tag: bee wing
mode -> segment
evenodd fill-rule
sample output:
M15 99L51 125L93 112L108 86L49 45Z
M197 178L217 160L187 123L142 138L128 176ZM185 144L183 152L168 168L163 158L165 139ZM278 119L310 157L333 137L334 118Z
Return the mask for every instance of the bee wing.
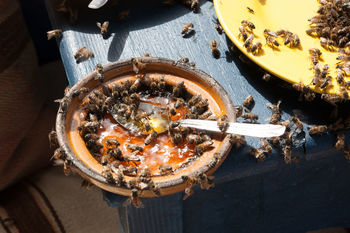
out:
M96 22L96 24L101 30L101 26L102 27L100 22Z
M88 6L90 9L98 9L105 5L108 1L109 0L92 0Z

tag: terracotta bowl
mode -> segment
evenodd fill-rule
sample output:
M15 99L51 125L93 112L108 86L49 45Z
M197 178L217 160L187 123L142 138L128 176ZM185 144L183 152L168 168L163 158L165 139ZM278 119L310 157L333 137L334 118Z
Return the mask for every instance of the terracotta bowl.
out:
M68 159L72 160L72 166L81 176L102 189L121 195L130 196L131 190L125 187L119 187L115 185L108 184L105 178L101 175L102 169L102 165L94 159L86 147L83 140L79 134L77 128L80 122L78 110L82 101L71 97L73 91L85 86L91 91L102 86L98 80L95 80L96 72L92 72L73 86L67 95L68 102L67 111L63 112L59 110L56 123L56 128L59 144L65 150ZM208 99L210 108L217 117L227 113L230 121L235 121L234 107L226 91L211 77L202 71L179 62L162 58L144 57L138 59L146 64L146 68L145 73L154 74L163 74L167 83L174 84L184 81L188 91L193 94L199 94ZM186 185L180 177L184 175L189 176L196 176L201 173L212 174L220 165L223 162L231 148L228 135L213 138L214 144L214 149L206 152L187 166L171 174L156 176L152 178L155 184L160 188L160 192L162 196L171 194L182 191L186 188ZM106 65L104 69L105 83L111 83L125 80L128 75L133 76L131 58ZM208 164L213 158L215 152L219 152L219 161L215 167L209 168ZM155 197L154 192L147 190L143 190L140 195L142 197ZM126 182L135 177L125 176Z

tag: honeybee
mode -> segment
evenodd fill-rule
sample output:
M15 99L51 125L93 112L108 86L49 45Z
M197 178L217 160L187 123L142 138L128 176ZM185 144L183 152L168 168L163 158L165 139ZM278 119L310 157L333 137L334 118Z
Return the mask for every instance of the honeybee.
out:
M258 41L254 44L253 44L250 50L251 53L259 52L262 48L262 43L259 41Z
M122 153L121 149L114 147L116 148L110 148L107 150L107 154L109 155L113 158L119 160L121 159Z
M228 116L225 114L220 117L219 118L217 122L217 124L219 128L222 132L225 132L226 131L228 126L229 126L228 121Z
M230 137L229 140L232 145L236 148L240 148L242 146L246 144L246 142L245 137L241 135L231 134L230 133Z
M52 30L47 32L47 36L48 40L52 39L54 37L57 39L61 37L62 35L62 30L60 29L54 29L56 30Z
M326 78L329 72L329 65L327 64L325 64L322 69L321 76L322 78Z
M268 73L266 71L262 77L263 80L267 82L271 80L272 76Z
M224 30L220 24L217 24L215 27L216 31L221 35L222 35Z
M173 171L173 168L171 166L165 165L163 166L159 166L158 168L161 174L165 174Z
M129 18L130 12L130 10L123 10L125 11L121 11L117 16L117 20L119 21L123 21Z
M255 30L255 25L251 22L246 20L242 20L241 23L241 25L245 27L245 28L249 28L251 32L254 28Z
M301 130L305 129L304 128L302 123L298 117L294 116L289 119L289 120L295 124L297 128L299 128Z
M107 142L105 142L108 147L116 147L120 145L120 144L116 139L110 138L105 141Z
M278 47L279 45L279 43L274 37L270 36L265 36L266 42L270 47L275 48L273 47Z
M191 2L190 9L195 13L199 11L199 5L200 7L199 2L199 0L192 0Z
M331 76L327 76L325 80L321 83L320 87L321 89L325 88L331 83L332 77Z
M281 102L281 100L280 100L276 103L278 104L272 105L268 105L268 108L270 108L272 112L272 115L270 119L270 124L276 124L280 121L281 117L281 114L279 106L280 106Z
M194 26L193 23L188 23L190 24L186 24L182 29L181 34L185 35L184 36L188 34L192 29L193 31Z
M189 197L194 194L194 192L192 188L193 187L187 187L184 191L183 201L184 200L185 200Z
M248 36L249 34L247 30L241 25L239 28L239 33L240 31L239 38L241 35L244 41L248 38Z
M202 142L202 140L200 136L196 134L191 134L187 135L186 139L188 143L192 144L196 143L194 144L198 144Z
M208 168L211 169L215 168L218 163L218 157L217 159L214 155L214 158L211 159L208 164Z
M243 107L241 106L235 106L235 114L236 118L238 118L242 116L243 111Z
M265 29L264 32L263 31L265 37L268 36L277 37L281 35L282 35L282 33L280 29L278 32L271 31L273 30ZM284 29L283 32L284 34Z
M123 167L123 165L120 165L119 168L122 172L125 175L132 176L136 175L138 170L137 167L130 166L128 167Z
M107 182L107 183L111 184L115 184L116 183L114 178L112 174L111 168L107 165L105 166L103 166L102 174L105 178Z
M146 68L146 64L144 63L143 63L137 59L133 58L131 59L133 70L136 74L137 74L142 71Z
M337 95L326 94L322 94L321 96L321 100L322 99L331 104L334 105L343 101L342 97L341 97Z
M177 83L173 89L173 93L172 91L173 96L178 97L182 96L182 95L185 90L185 88L184 81L180 81L182 82ZM175 112L176 113L172 115L174 115L177 113Z
M207 119L214 114L209 110L206 111L200 115L199 115L198 119Z
M156 140L157 136L158 135L156 131L154 131L146 137L145 141L145 145L149 145L150 144L154 141Z
M102 83L104 80L103 70L103 66L101 64L97 64L95 68L96 72L96 80L98 80Z
M285 163L289 164L291 161L292 160L291 147L290 145L285 145L283 148L283 154Z
M340 86L339 88L343 98L346 99L350 98L349 97L349 94L347 89L343 86Z
M254 14L255 13L253 9L249 7L247 7L248 12L252 14Z
M309 130L309 133L310 135L321 134L327 131L328 129L329 128L325 125L320 125L316 126L312 126Z
M63 166L64 174L67 176L71 175L72 171L70 165L71 167L72 163L70 160L66 159L65 158Z
M211 188L215 186L214 181L213 183L214 177L215 176L207 176L207 175L203 173L201 174L200 174L198 178L199 178L199 182L201 189L209 190Z
M268 155L272 153L273 150L269 143L264 139L262 138L261 137L260 142L262 146L258 149L260 149L268 154Z
M220 52L217 47L218 45L216 41L217 40L213 40L211 43L211 48L212 56L217 59L220 57Z
M58 146L57 135L56 131L52 130L48 135L49 140L50 148L52 147L56 147Z
M201 155L202 154L211 147L212 147L213 143L213 141L209 140L211 141L207 141L200 143L202 144L197 144L195 148L195 152L197 155Z
M144 206L139 197L139 190L135 188L134 187L131 191L131 195L129 199L127 199L127 204L132 203L134 207L139 208L143 208Z
M335 43L333 41L323 37L320 37L320 43L322 47L330 51L334 51L334 49Z
M345 146L345 137L344 133L338 133L337 136L337 140L335 146L336 149L339 150L343 150Z
M268 142L274 146L274 147L278 148L280 145L280 141L279 137L272 137L268 139Z
M252 148L250 152L256 159L258 161L265 161L266 159L266 157L263 151L259 149L253 148Z
M84 46L85 47L81 47L74 55L74 57L77 63L79 63L88 59L91 57L94 57L94 53L93 52L89 50Z
M306 33L311 36L317 36L321 34L322 33L322 29L320 28L313 27L315 28L310 28L306 30Z
M129 144L128 143L127 148L132 151L137 151L142 152L143 151L143 147L138 145L139 144Z
M309 49L310 58L311 58L313 64L316 65L319 61L322 54L322 52L317 48L313 48Z
M100 34L104 37L106 37L108 35L108 31L109 21L105 21L102 25L100 22L96 22L97 27L100 29Z
M251 45L254 38L254 34L250 34L246 40L244 42L244 47L246 48L250 48Z
M255 105L255 101L253 97L254 96L249 95L243 102L243 106L247 112L250 112L254 106Z
M242 117L244 120L248 120L248 119L252 121L255 121L259 119L257 118L259 118L257 114L249 113L244 113L243 115L242 113Z
M66 159L66 155L64 149L60 147L55 150L53 155L50 160L54 159L56 160L61 159L65 160L63 159Z

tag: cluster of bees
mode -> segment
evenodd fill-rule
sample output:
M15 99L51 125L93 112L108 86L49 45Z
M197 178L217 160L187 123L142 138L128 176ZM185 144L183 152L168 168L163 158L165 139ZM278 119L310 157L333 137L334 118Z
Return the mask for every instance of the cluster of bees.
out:
M264 29L264 35L267 45L274 49L278 48L280 44L276 38L282 38L284 45L288 46L291 48L296 48L300 47L300 40L299 36L295 33L291 32L287 30L281 29L276 32L268 29ZM244 42L243 46L250 52L254 54L258 54L262 49L263 44L259 40L253 43L255 36L253 31L256 27L253 23L247 20L242 20L239 29L239 38L242 38ZM248 9L252 10L251 8Z
M132 194L130 199L134 205L140 207L141 203L137 197L142 190L151 190L159 197L160 191L153 182L151 177L151 173L149 169L139 169L131 163L120 163L122 162L139 161L145 146L155 142L157 137L157 132L152 129L149 123L149 117L147 113L138 109L141 96L161 96L171 99L174 103L173 107L167 107L162 110L170 116L176 115L179 108L184 107L187 109L186 118L195 119L217 120L219 128L224 132L229 124L227 122L228 118L225 114L219 118L215 116L208 107L208 100L199 95L192 95L186 89L184 82L180 82L173 86L167 83L162 75L158 77L150 78L148 74L143 74L146 64L137 59L132 59L132 67L137 77L135 81L126 80L125 82L101 85L101 88L91 91L84 87L74 91L71 94L71 98L80 98L82 111L79 117L81 121L78 127L79 133L92 156L103 165L103 175L108 183L113 185L126 187L132 190ZM116 112L133 121L141 122L147 131L153 131L144 139L144 145L132 144L128 144L127 148L131 151L131 155L124 155L119 148L120 144L117 139L108 139L102 143L98 131L100 127L100 122L106 114L112 113ZM168 135L174 145L184 142L195 145L194 150L195 157L191 161L202 154L213 146L212 138L207 134L185 127L181 127L178 122L170 122L168 129ZM197 184L206 189L213 186L213 177L208 177L204 174L197 175L199 176L183 178L187 185L186 197L193 192L192 187ZM60 146L54 153L53 159L59 159L64 161L64 170L66 175L70 174L71 161L67 157L63 149ZM176 171L170 166L159 166L159 170L161 174L168 174ZM66 112L68 97L64 96L60 101L60 112ZM103 81L103 69L99 64L96 68L96 79ZM55 130L49 134L50 143L54 146L58 146ZM214 168L218 163L218 155L209 163L208 168ZM135 177L131 181L125 182L124 175ZM66 89L65 93L66 95L71 92ZM107 148L103 154L102 152L104 148Z

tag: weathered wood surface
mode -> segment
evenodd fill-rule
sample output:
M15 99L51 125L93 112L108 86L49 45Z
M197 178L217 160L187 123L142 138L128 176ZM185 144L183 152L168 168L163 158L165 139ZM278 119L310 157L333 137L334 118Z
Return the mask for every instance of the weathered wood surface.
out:
M254 66L244 64L237 55L228 53L229 40L224 36L217 33L213 19L216 13L210 1L201 2L201 12L194 14L181 5L163 6L157 1L144 1L130 6L124 5L96 10L85 10L79 13L78 21L74 24L69 23L65 16L54 11L55 3L47 0L47 7L54 27L63 29L63 36L58 44L69 82L72 85L93 70L97 63L105 64L122 59L141 56L147 53L155 57L162 57L178 60L184 56L196 63L196 67L203 70L217 80L229 94L236 105L241 104L247 95L253 95L256 103L252 112L259 114L259 123L267 123L271 113L265 105L282 100L281 108L283 112L282 119L287 119L296 113L304 115L302 119L305 128L313 124L322 123L332 109L323 102L309 103L297 102L298 94L290 90L280 86L280 82L266 82L261 80L262 73ZM247 146L238 150L233 149L227 159L215 174L217 187L210 191L196 191L195 196L184 202L184 215L183 232L263 232L295 232L316 227L319 221L325 226L337 224L346 224L344 210L338 210L342 206L349 208L350 198L344 194L350 191L343 179L349 180L349 165L340 153L333 148L335 138L333 134L311 137L306 133L305 138L301 134L294 146L293 153L301 158L300 163L285 164L277 150L263 163L257 163L249 153L251 147L259 147L259 139L247 138ZM130 228L130 221L135 218L141 221L143 215L154 214L154 208L144 208L144 209L136 210L132 208L119 208L120 213L126 213L124 225L131 232L162 232L154 228L154 222L148 220ZM79 64L74 61L73 54L84 45L95 53L95 57ZM107 39L102 38L96 25L96 21L101 22L110 20L111 36ZM188 38L183 38L181 34L182 27L187 23L194 23L195 34ZM221 56L218 60L212 57L209 42L214 40L218 41ZM130 9L130 18L124 21L115 21L117 14L123 9ZM123 200L117 196L108 194L106 197L111 205L117 205ZM181 225L175 232L182 228L182 216L176 213L172 219ZM332 218L316 220L328 213L339 216ZM304 222L304 210L312 217ZM152 205L152 200L147 200L147 205ZM179 200L179 193L172 198ZM325 187L330 187L335 181L334 189ZM275 221L279 222L275 227Z

